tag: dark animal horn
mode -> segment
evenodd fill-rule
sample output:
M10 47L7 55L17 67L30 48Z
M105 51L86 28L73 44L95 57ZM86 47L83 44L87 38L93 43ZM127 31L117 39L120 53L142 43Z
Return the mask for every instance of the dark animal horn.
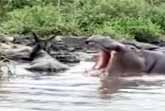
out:
M55 38L57 36L53 35L51 36L46 40L49 41Z
M36 43L37 41L37 44L40 40L38 36L35 32L32 32L33 36L35 40Z

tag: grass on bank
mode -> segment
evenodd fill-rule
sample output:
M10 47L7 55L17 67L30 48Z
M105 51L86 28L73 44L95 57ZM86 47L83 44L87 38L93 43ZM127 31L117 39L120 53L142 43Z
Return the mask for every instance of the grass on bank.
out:
M64 35L87 35L96 34L111 35L115 38L119 39L121 38L130 39L134 39L134 37L139 37L151 39L157 39L165 34L165 0L21 0L5 0L9 2L0 2L4 6L0 8L1 19L0 28L0 32L9 34L16 33L25 34L29 32L34 31L43 34L49 34L56 33Z

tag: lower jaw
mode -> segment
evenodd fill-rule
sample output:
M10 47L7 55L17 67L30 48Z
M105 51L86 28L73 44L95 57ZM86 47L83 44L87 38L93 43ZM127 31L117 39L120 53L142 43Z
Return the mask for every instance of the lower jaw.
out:
M104 75L105 71L104 69L98 69L100 70L96 69L94 70L93 70L88 73L90 76L99 77L103 75Z

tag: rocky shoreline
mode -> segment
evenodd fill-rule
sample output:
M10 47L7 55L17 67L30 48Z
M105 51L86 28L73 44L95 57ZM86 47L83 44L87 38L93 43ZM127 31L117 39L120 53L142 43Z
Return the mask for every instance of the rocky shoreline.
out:
M11 65L20 64L27 66L22 68L30 72L51 72L55 73L69 69L71 65L79 63L81 61L87 60L87 61L91 60L90 50L89 50L85 44L85 41L88 37L65 36L60 36L52 37L50 40L46 39L40 39L38 43L36 41L34 35L28 35L24 36L17 36L13 37L5 36L0 38L0 45L1 49L0 54L1 60L0 58L1 64L1 75L5 74L6 73L12 72L10 68L7 66ZM156 45L152 44L137 42L133 42L121 41L125 44L134 46L137 48L147 50L157 50L162 48L164 52L164 48L160 47L157 43ZM35 50L35 48L40 48L39 50ZM33 56L30 58L28 57Z
M27 35L29 36L17 37L19 36L13 37L1 37L0 42L1 52L0 50L1 62L1 66L5 66L8 67L8 65L18 65L22 64L22 65L26 64L26 65L25 69L31 72L54 72L54 73L62 71L67 70L71 64L75 64L80 62L80 61L88 58L86 53L85 46L84 42L85 38L69 37L60 36L54 37L51 41L43 40L39 43L36 43L35 39L33 35ZM1 72L3 73L12 72L10 68L5 68L5 69L1 67ZM41 44L41 49L35 50L36 47L40 46ZM29 57L32 56L31 58Z

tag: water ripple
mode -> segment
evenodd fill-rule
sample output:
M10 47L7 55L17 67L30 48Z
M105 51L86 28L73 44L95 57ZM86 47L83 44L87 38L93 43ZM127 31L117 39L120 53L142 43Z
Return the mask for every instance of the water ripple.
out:
M3 111L62 111L85 111L83 110L90 111L133 111L137 110L144 111L149 111L154 110L163 111L165 110L164 106L165 100L164 96L165 94L165 85L161 76L160 79L156 78L156 81L148 81L147 77L145 77L146 81L142 79L137 83L138 80L127 79L117 91L111 94L103 94L98 90L100 83L98 78L84 76L78 68L82 68L82 64L75 66L76 70L73 69L64 73L52 76L44 76L37 79L32 77L23 78L19 77L13 78L8 81L2 82L0 86L0 110ZM88 67L87 63L83 63L85 66ZM143 82L140 81L143 80ZM136 83L136 85L133 84Z

